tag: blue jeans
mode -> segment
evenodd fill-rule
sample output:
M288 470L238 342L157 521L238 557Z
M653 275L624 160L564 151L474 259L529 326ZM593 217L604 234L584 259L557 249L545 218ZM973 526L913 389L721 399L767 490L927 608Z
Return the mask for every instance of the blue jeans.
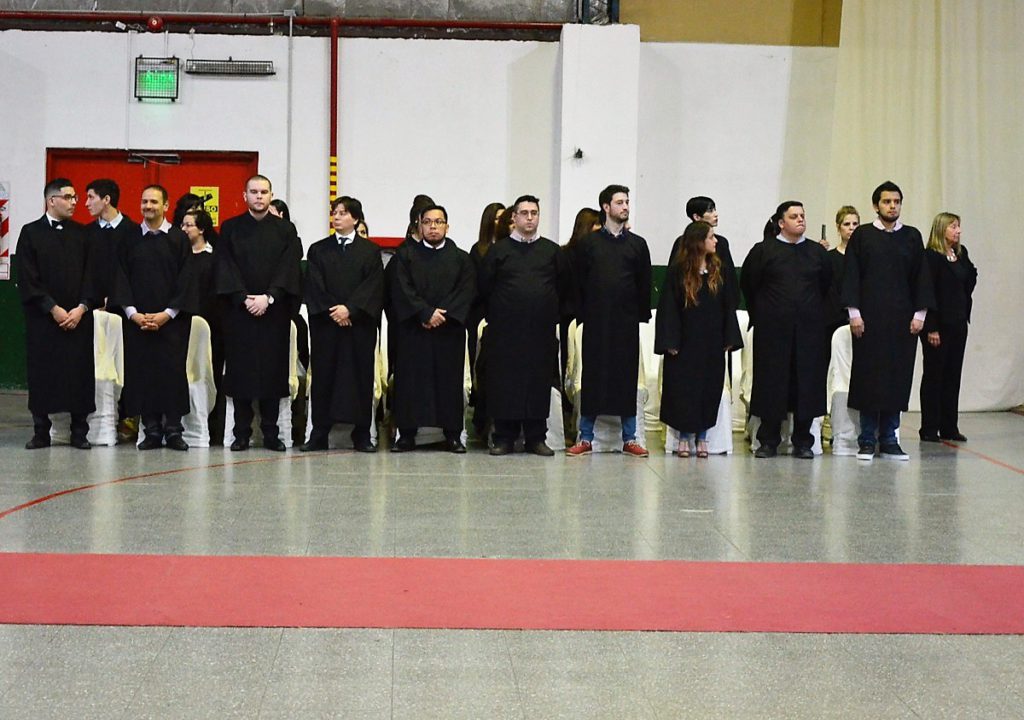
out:
M581 414L579 427L580 433L580 440L588 442L592 442L594 438L594 428L596 421L596 416L582 416ZM622 439L624 443L629 442L636 439L636 416L621 416L622 432Z
M680 441L689 441L692 437L696 436L696 441L706 441L707 437L707 429L694 433L680 432Z
M897 443L896 433L900 424L900 412L888 412L884 411L874 412L860 411L861 432L858 438L858 443L862 445L869 444L875 444L876 440L881 445L893 444Z

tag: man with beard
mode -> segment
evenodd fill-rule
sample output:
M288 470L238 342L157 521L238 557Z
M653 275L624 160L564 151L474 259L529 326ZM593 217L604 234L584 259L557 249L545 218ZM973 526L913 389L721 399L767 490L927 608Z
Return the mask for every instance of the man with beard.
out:
M33 435L26 445L29 450L50 446L51 413L71 413L71 446L89 450L87 415L95 410L95 379L93 341L93 319L90 310L95 305L87 268L88 246L84 229L72 220L78 197L71 181L65 178L55 178L44 187L45 215L22 228L14 258L26 326L27 369L29 394L28 406L33 418Z
M582 371L582 390L579 441L565 452L570 456L579 456L591 453L597 415L615 415L620 417L622 426L623 453L634 457L648 457L648 452L636 439L637 380L639 371L639 323L650 320L651 266L649 251L645 240L628 229L629 209L629 189L621 185L610 185L599 194L603 227L580 240L574 250L572 259L580 296L579 321L583 324Z
M486 311L489 360L485 377L489 413L495 422L491 455L505 455L512 452L516 440L522 430L526 451L541 456L553 456L554 452L545 442L552 387L558 383L558 343L555 331L560 317L560 292L565 274L561 264L563 256L557 244L537 234L539 222L539 200L530 194L518 198L512 206L513 230L510 237L498 240L481 262L478 287Z
M270 180L261 174L247 179L244 195L248 211L224 222L215 258L216 291L225 301L223 324L226 369L223 384L225 394L232 397L234 406L234 438L231 451L243 451L249 448L254 415L253 402L259 403L264 447L276 451L286 450L277 425L280 400L289 395L289 363L291 315L293 307L301 298L301 244L291 223L268 212L273 190Z
M327 449L330 430L334 423L350 423L354 425L351 437L355 449L360 452L377 452L369 437L372 417L375 354L377 333L383 301L383 268L376 244L356 235L356 224L363 219L362 205L357 199L342 195L331 203L331 222L335 233L312 245L308 253L305 295L312 341L311 354L312 383L311 396L313 426L309 440L300 447L303 452Z
M904 461L910 458L899 445L896 434L900 423L900 412L907 410L916 355L916 337L923 328L928 308L934 306L934 293L921 235L918 229L899 223L903 194L895 183L888 181L875 188L871 199L877 215L873 223L861 225L852 234L846 251L842 301L848 310L853 341L853 353L848 405L860 411L861 433L858 439L857 459L869 461L875 456L876 442L881 457Z
M440 427L444 433L446 450L455 453L466 453L461 439L464 417L463 393L466 346L465 324L475 293L475 276L469 255L446 237L448 225L447 211L440 205L430 205L421 212L419 226L422 242L401 245L391 262L395 267L391 293L392 321L398 326L395 333L394 418L400 433L392 452L414 451L416 430L421 426Z
M182 416L189 412L190 406L186 368L192 313L197 309L191 281L191 245L186 235L166 219L168 196L166 189L159 185L151 185L142 190L141 205L143 223L137 233L120 241L116 249L117 264L110 302L111 307L123 311L127 321L124 325L125 367L124 405L128 416L141 416L145 437L137 448L144 451L165 446L183 452L189 448L183 437Z

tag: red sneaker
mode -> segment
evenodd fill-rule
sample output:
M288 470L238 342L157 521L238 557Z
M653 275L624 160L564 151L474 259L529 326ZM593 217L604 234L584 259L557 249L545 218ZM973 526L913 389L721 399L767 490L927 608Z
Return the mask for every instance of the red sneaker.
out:
M649 452L641 445L637 441L633 440L624 444L622 451L623 453L634 457L645 458L649 456Z
M581 440L566 450L566 455L573 457L589 454L592 452L592 442Z

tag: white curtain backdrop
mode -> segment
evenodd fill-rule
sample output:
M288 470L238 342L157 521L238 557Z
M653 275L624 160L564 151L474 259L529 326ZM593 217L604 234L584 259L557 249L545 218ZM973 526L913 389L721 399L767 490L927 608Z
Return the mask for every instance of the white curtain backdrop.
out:
M919 228L926 239L933 219L940 210L962 215L962 241L980 271L965 361L961 410L999 410L1024 403L1024 252L1022 198L1024 187L1024 2L1013 0L844 0L828 190L829 206L834 209L849 202L857 207L864 223L875 218L869 195L883 180L893 179L904 191L903 221Z

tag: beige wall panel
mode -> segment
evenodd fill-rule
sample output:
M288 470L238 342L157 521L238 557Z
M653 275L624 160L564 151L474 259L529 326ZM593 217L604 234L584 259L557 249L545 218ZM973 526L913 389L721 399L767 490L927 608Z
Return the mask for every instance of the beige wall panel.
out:
M811 46L838 46L839 40L842 0L723 0L713 3L702 0L622 0L620 8L620 22L640 25L642 41Z

